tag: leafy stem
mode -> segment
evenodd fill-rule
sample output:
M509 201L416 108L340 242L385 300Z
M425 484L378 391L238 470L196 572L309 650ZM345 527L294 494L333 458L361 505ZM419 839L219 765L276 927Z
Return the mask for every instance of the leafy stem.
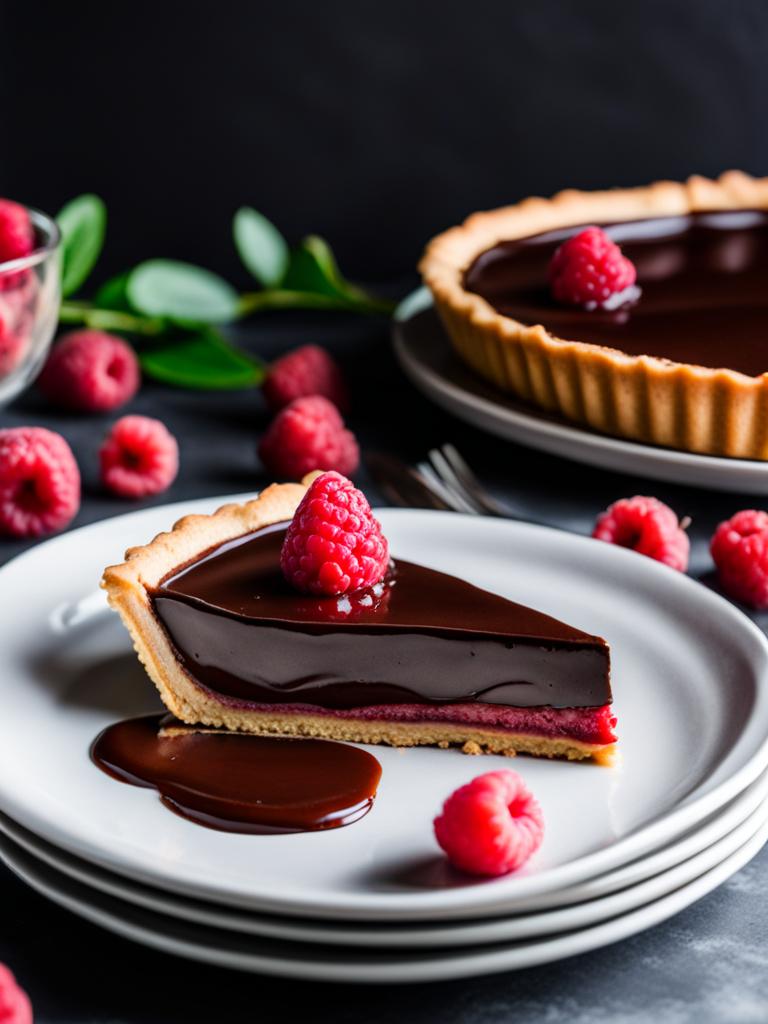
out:
M241 295L238 304L238 316L242 318L263 310L292 309L317 309L388 313L392 311L395 303L367 296L363 298L355 298L276 288L253 292L247 292Z
M75 198L60 211L58 220L62 233L62 292L60 322L127 334L139 339L154 339L151 346L142 346L139 354L144 373L167 384L198 389L255 387L261 383L265 370L261 361L232 345L216 328L264 310L298 309L344 311L373 314L389 314L395 304L372 295L343 276L328 242L316 235L307 236L293 249L269 220L249 206L238 209L233 222L233 239L242 263L261 289L240 295L227 281L208 269L170 259L149 259L103 283L91 301L72 299L89 277L96 264L105 242L107 211L100 197L89 194Z
M161 335L166 329L166 323L162 318L145 316L124 311L98 308L88 301L64 300L61 305L59 315L60 322L68 324L81 324L90 328L111 331L117 331L149 337Z

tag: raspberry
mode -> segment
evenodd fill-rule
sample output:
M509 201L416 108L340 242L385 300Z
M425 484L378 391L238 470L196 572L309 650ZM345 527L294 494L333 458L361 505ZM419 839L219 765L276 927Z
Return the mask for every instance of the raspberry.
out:
M81 412L103 412L112 410L126 403L136 394L140 383L140 374L138 361L131 347L119 337L96 330L79 330L65 335L53 348L38 380L39 388L48 399L59 407Z
M278 413L262 439L259 449L260 456L267 469L275 476L298 479L315 470L335 470L345 475L353 474L359 465L359 448L354 435L347 429L336 407L323 396L315 395L296 399Z
M483 774L452 793L445 802L440 816L434 820L434 831L438 843L454 866L470 874L493 876L501 875L520 868L541 845L544 832L544 819L538 803L516 772L505 769Z
M169 487L176 477L179 463L178 446L175 439L160 420L138 415L129 415L117 420L103 442L100 450L101 478L107 489L120 496L130 498L140 498L161 493Z
M592 536L597 539L632 549L685 573L688 566L690 544L687 534L672 509L654 497L637 496L618 500L598 517Z
M636 295L628 291L636 282L636 270L632 262L622 254L620 249L600 227L588 227L567 240L556 251L549 266L549 278L552 295L558 302L588 308L615 308Z
M336 472L326 472L311 483L288 528L281 552L281 568L286 579L298 590L317 595L338 595L372 586L382 579L388 567L388 545L364 495L348 479Z
M278 411L295 399L311 395L320 395L331 401L341 410L348 409L348 394L340 369L327 351L317 345L306 345L286 354L271 365L263 384L262 390L269 407L274 411Z
M27 210L19 204L6 199L0 199L0 264L29 255L34 250L35 242L34 230ZM20 270L3 273L0 265L0 292L14 288L25 281L29 275L29 270Z
M24 354L26 340L26 332L20 334L15 328L16 318L10 309L0 304L0 378L6 376L17 366Z
M22 360L25 348L25 339L11 333L4 333L0 324L0 379L10 374Z
M0 429L0 532L14 537L37 537L63 528L68 525L77 513L80 505L80 474L70 447L60 435L38 426Z
M18 985L12 973L4 964L0 963L0 1024L32 1024L33 1020L32 1009L28 996Z
M23 206L10 200L0 198L0 264L29 255L34 249L35 241L34 232L28 212Z
M710 550L718 571L719 579L723 589L733 598L757 609L768 609L768 512L756 510L744 510L737 513L730 519L719 524L711 540Z

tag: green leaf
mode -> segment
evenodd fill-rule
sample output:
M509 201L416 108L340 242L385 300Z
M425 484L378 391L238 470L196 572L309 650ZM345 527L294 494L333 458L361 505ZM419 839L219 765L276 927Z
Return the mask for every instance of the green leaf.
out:
M288 268L290 255L287 243L279 231L267 218L251 207L242 207L236 212L233 223L233 234L236 247L243 263L256 280L266 287L275 287L281 283Z
M264 366L233 347L215 331L208 329L171 343L155 346L139 355L142 369L146 375L160 381L188 389L213 390L242 389L256 386L261 383L264 375Z
M123 272L104 283L97 291L93 301L94 306L103 310L109 310L130 311L131 307L127 295L127 283L131 272Z
M317 236L308 236L291 254L290 264L282 284L282 288L290 291L314 293L346 298L341 276L329 246Z
M238 296L235 290L219 276L205 269L182 262L155 258L140 264L130 273L126 285L126 295L131 307L137 312L154 317L164 317L184 326L225 323L234 319L238 310Z
M384 312L391 309L391 304L383 300L378 300L344 278L339 269L331 248L325 240L313 234L304 239L299 247L292 252L289 267L281 285L282 290L300 293L311 293L328 296L344 303L346 308L377 312Z
M62 295L67 297L79 289L88 277L97 261L103 246L106 230L106 208L102 200L94 194L84 194L67 203L58 214L57 222L62 234Z

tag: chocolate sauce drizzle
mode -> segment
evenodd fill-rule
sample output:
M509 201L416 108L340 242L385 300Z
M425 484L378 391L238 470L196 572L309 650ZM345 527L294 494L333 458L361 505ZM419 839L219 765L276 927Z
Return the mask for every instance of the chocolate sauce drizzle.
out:
M124 720L107 727L95 740L90 751L93 762L110 776L133 785L156 789L167 807L195 823L222 831L257 834L313 831L337 828L359 820L371 809L381 774L379 761L361 748L333 741L272 738L217 732L184 732L178 735L165 735L163 729L176 723L169 716L157 715Z

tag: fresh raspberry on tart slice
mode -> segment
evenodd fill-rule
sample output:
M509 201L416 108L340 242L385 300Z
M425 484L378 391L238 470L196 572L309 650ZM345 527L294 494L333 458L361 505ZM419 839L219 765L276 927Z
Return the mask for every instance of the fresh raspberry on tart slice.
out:
M299 591L319 595L332 596L360 590L378 583L386 572L388 561L388 545L364 495L347 479L337 472L328 472L319 476L311 483L288 528L281 553L281 567L286 579Z

